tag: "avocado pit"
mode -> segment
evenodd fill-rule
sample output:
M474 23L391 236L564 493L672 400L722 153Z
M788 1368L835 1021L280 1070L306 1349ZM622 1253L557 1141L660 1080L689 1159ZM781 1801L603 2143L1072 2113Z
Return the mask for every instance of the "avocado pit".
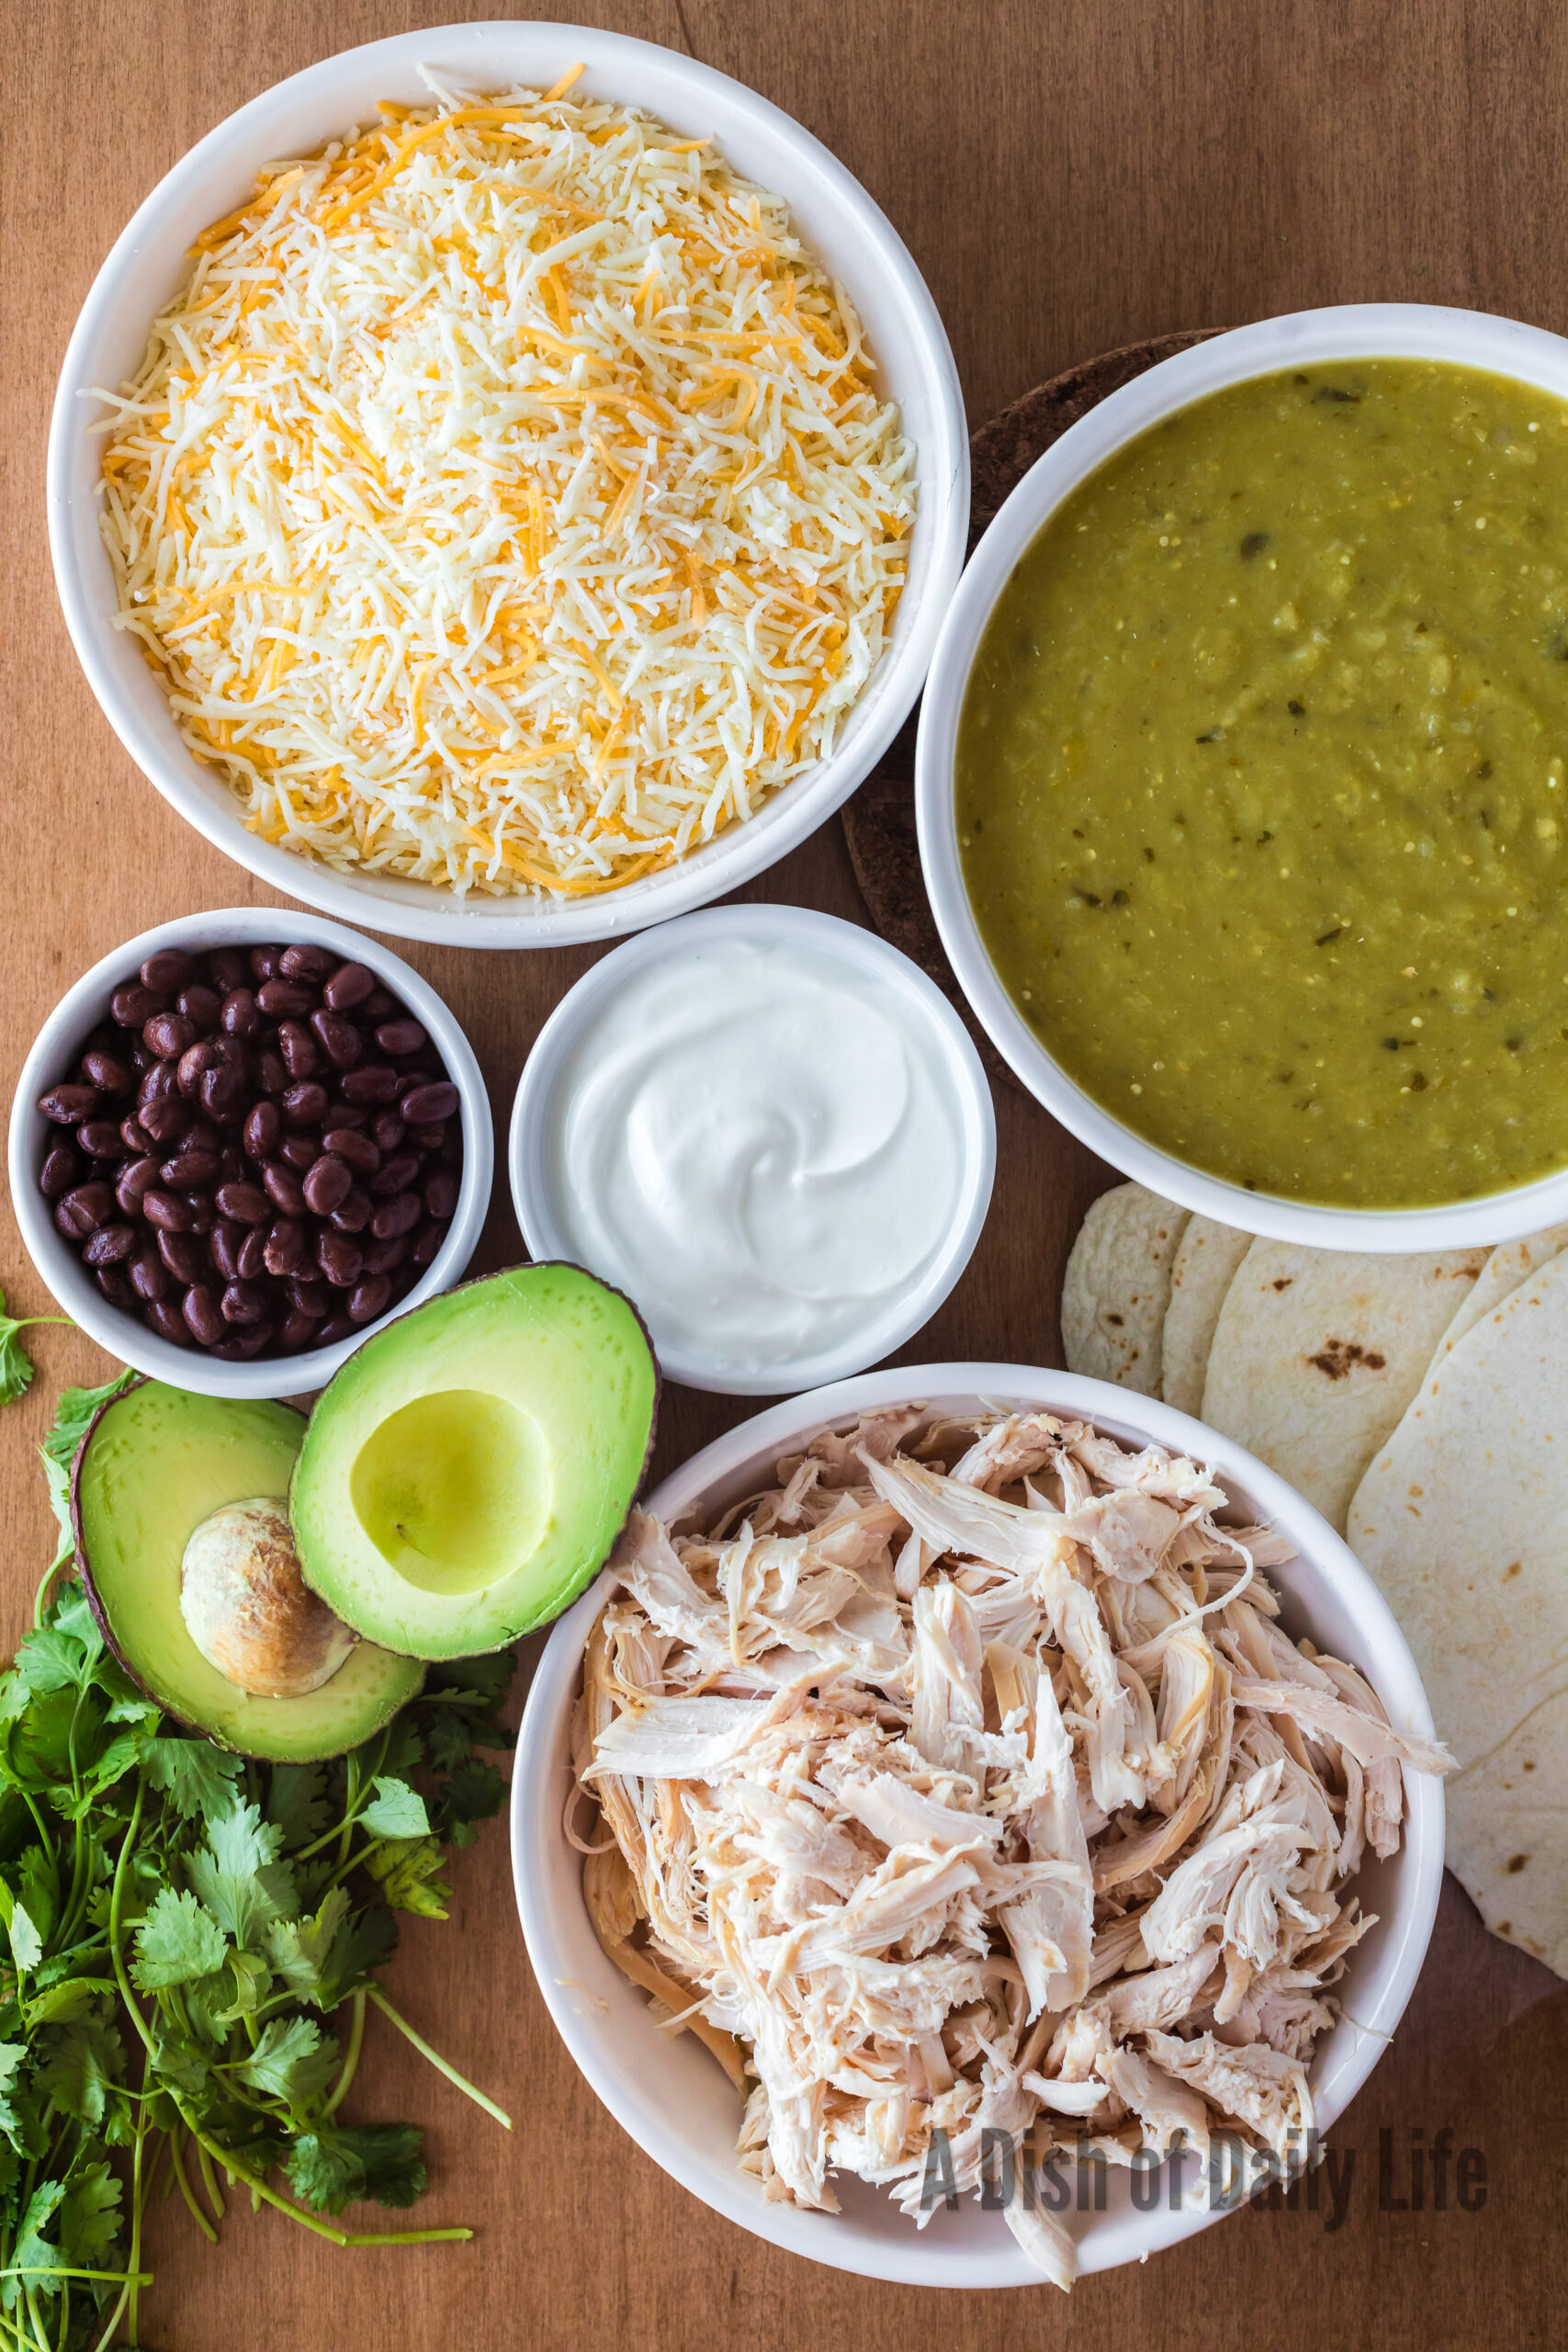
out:
M340 1670L358 1639L304 1583L283 1498L259 1497L223 1505L202 1521L189 1537L181 1562L180 1612L195 1645L214 1668L239 1689L256 1696L290 1699L318 1690Z

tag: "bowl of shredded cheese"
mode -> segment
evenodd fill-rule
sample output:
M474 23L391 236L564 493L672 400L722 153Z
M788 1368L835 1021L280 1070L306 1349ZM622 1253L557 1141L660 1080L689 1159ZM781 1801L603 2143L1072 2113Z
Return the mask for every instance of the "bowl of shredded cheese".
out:
M261 96L197 146L141 206L98 275L66 355L51 428L49 488L52 553L66 620L94 691L125 748L166 799L226 854L299 900L395 935L497 948L598 939L661 921L732 889L795 847L850 795L906 718L963 561L969 491L961 392L936 306L897 234L845 168L786 115L723 75L658 47L581 28L528 23L454 27L377 42L326 61Z

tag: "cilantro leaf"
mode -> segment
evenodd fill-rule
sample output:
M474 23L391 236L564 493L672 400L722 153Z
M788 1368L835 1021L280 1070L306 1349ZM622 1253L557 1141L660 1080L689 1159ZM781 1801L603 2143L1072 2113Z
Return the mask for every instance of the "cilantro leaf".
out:
M293 1851L313 1841L324 1830L331 1816L325 1795L325 1774L320 1763L298 1765L279 1764L273 1767L265 1811L267 1819L281 1830L284 1852Z
M274 2018L265 2027L251 2056L237 2070L240 2079L257 2091L283 2099L292 2109L300 2110L325 2092L337 2070L338 2044L312 2020L298 2014L291 2018Z
M393 1908L433 1918L446 1918L451 1890L444 1879L445 1856L441 1845L434 1837L382 1839L365 1855L365 1868L380 1883L385 1899Z
M305 2204L335 2214L350 2202L368 2197L384 2205L397 2207L411 2205L423 2192L427 2174L420 2156L422 2134L413 2125L341 2128L326 2125L295 2138L288 2166L288 2183Z
M383 1774L375 1780L376 1798L360 1814L360 1826L380 1838L419 1838L429 1834L431 1826L423 1799L401 1779Z
M152 1739L146 1748L147 1774L152 1785L168 1795L184 1820L200 1819L219 1811L231 1799L231 1784L243 1771L243 1758L214 1747L208 1740L164 1736Z
M59 2258L58 2249L44 2239L41 2233L66 2195L65 2182L56 2179L42 2181L33 2192L23 2220L20 2235L10 2257L10 2273L0 2281L0 2300L7 2310L14 2308L26 2282L16 2273L50 2268Z
M245 1803L231 1791L226 1808L209 1815L206 1846L186 1857L186 1870L197 1893L220 1925L242 1948L254 1944L271 1921L297 1911L298 1898L290 1866L278 1860L283 1833L276 1824L264 1823L258 1806Z
M495 1815L505 1802L506 1786L500 1773L488 1761L473 1758L457 1767L441 1789L435 1824L438 1834L458 1848L473 1843L479 1822Z
M138 1930L132 1972L139 1989L147 1993L191 1983L221 1968L227 1948L219 1923L190 1891L179 1893L164 1885Z
M123 2078L123 2050L118 2033L94 2016L51 2035L53 2046L34 2081L49 2108L96 2129L102 2121L109 2091Z
M339 1888L330 1891L314 1917L275 1924L266 1934L268 1956L286 1984L299 1997L325 2013L336 2008L345 1997L369 1981L371 1972L389 1957L399 1937L392 1913L377 1904L351 1920L347 1892Z
M24 1394L32 1382L35 1368L21 1344L18 1334L24 1329L41 1323L69 1323L71 1318L62 1316L43 1316L15 1318L6 1315L4 1292L0 1290L0 1408L14 1401Z
M26 2042L0 2042L0 2129L14 2144L22 2145L27 2132L24 2120L15 2104L14 2096L21 2088L17 2079L20 2067L29 2055L29 2047Z
M58 2235L60 2258L66 2263L89 2268L103 2258L119 2234L120 2186L107 2164L99 2161L73 2173L60 2213Z
M457 1660L431 1668L429 1691L450 1692L465 1700L478 1700L487 1711L493 1712L507 1695L518 1664L515 1648L506 1648L496 1652Z
M25 1906L18 1901L13 1905L7 1925L13 1959L18 1973L29 1973L36 1969L43 1954L43 1939Z
M62 1532L53 1566L57 1567L74 1555L74 1537L70 1510L70 1473L78 1448L97 1411L136 1382L140 1375L128 1368L110 1381L95 1389L69 1387L60 1393L54 1424L40 1446L50 1499Z

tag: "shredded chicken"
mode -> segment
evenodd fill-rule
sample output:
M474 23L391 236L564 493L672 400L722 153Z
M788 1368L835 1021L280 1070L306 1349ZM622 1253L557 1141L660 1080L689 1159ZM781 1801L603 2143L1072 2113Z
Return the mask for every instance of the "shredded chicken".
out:
M608 1834L587 1846L584 1894L604 1949L649 1996L662 2028L697 2032L746 2095L739 2160L770 2197L835 2211L834 2172L879 2182L922 2225L927 2155L942 2130L957 2188L978 2189L987 2132L1010 2132L1033 2156L1203 2150L1217 2128L1300 2164L1314 2114L1307 2077L1314 2039L1335 2021L1346 1957L1371 1923L1346 1888L1365 1851L1393 1852L1403 1815L1403 1770L1447 1770L1444 1750L1395 1730L1360 1674L1288 1638L1260 1568L1292 1556L1277 1533L1243 1523L1202 1465L1037 1412L939 1420L907 1410L821 1436L709 1533L675 1533L635 1512L612 1561L619 1580L589 1644L574 1743L578 1791L596 1802ZM1007 2218L1041 2273L1067 2288L1076 2268L1071 2236L1035 2199L1014 2196Z

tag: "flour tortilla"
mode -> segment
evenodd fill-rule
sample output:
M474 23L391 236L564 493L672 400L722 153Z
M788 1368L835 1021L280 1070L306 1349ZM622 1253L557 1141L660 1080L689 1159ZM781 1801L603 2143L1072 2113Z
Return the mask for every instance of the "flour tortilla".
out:
M1252 1242L1224 1297L1211 1348L1201 1417L1273 1466L1341 1532L1349 1501L1369 1463L1393 1430L1419 1387L1437 1346L1489 1254L1482 1250L1405 1256L1353 1254L1261 1239Z
M1186 1227L1173 1262L1170 1297L1162 1331L1162 1392L1165 1401L1195 1417L1201 1413L1211 1345L1225 1295L1252 1241L1251 1236L1209 1217L1194 1214Z
M1461 1301L1427 1371L1432 1371L1473 1325L1494 1311L1522 1281L1568 1246L1568 1224L1561 1224L1494 1249L1469 1295Z
M1126 1183L1105 1193L1091 1205L1076 1239L1066 1272L1062 1303L1063 1342L1069 1370L1156 1396L1160 1395L1163 1326L1171 1295L1172 1264L1190 1215L1137 1184Z
M1362 1480L1350 1509L1348 1537L1393 1607L1425 1682L1439 1735L1454 1750L1461 1770L1448 1781L1448 1860L1492 1929L1568 1977L1568 1254L1559 1254L1519 1284L1439 1363Z

